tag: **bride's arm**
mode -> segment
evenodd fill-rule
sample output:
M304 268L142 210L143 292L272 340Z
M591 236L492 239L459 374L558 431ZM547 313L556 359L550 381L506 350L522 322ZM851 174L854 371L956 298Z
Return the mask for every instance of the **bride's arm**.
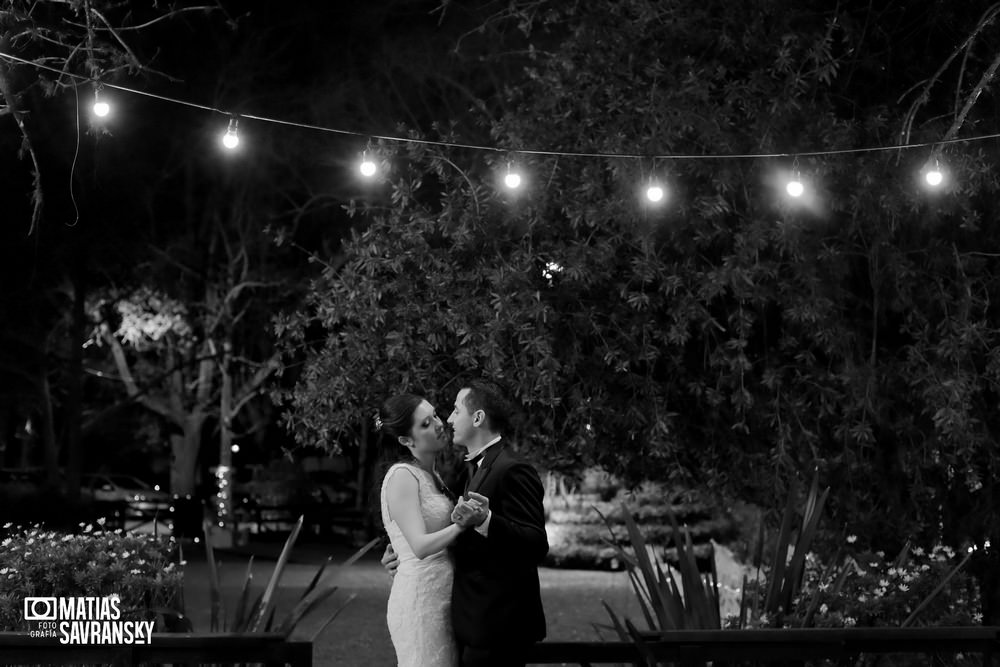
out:
M404 475L398 470L387 479L386 496L390 517L397 524L417 558L422 559L443 550L451 544L464 529L454 523L436 532L428 533L420 510L419 487L416 478L408 470Z

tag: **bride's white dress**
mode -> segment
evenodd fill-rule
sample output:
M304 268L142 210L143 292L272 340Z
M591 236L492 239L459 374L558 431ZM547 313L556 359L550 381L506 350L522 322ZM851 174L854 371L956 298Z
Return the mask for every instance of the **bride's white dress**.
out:
M446 549L420 560L416 557L398 526L390 517L386 497L386 483L395 474L412 474L418 483L421 512L428 534L443 529L451 523L452 501L438 490L430 473L415 465L401 463L392 466L386 474L381 489L381 504L382 520L393 548L399 558L399 567L393 580L387 608L388 627L400 667L458 667L458 654L451 623L451 597L453 581L453 565Z

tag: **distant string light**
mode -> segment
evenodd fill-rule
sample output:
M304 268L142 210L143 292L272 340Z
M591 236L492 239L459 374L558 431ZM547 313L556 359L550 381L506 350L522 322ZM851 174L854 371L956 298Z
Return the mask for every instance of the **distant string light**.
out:
M796 172L786 185L786 191L788 195L794 198L802 197L805 189L800 177Z
M664 191L661 185L651 183L647 188L645 193L647 200L653 203L658 203L664 199Z
M240 117L262 122L388 142L416 144L523 155L630 159L709 160L724 160L815 157L932 148L936 152L944 145L976 142L1000 138L1000 133L963 138L954 138L941 141L830 150L801 151L794 153L745 153L671 154L655 155L621 152L595 152L524 149L513 150L499 147L386 135L379 135L301 123L249 114L240 114ZM114 84L96 81L87 76L65 72L56 68L1 52L0 58L73 78L80 81L89 81L97 85L93 112L99 117L104 118L112 111L107 101L100 98L100 90L105 87L189 107L230 116L229 124L221 143L228 149L233 151L240 143L237 116L231 112L212 107ZM938 187L946 180L935 155L933 167L925 167L923 171L925 183L932 188ZM786 185L786 193L792 197L801 197L806 189L797 173ZM651 183L645 191L648 202L659 203L667 194L661 185ZM508 162L508 172L504 178L504 185L510 189L518 189L524 181ZM374 176L378 169L372 160L363 160L359 168L366 177Z
M238 133L238 119L234 116L230 118L227 130L221 140L224 147L230 150L233 150L238 147L240 140Z
M941 185L944 177L940 167L939 161L935 157L933 164L925 171L925 180L928 185L935 188Z
M110 106L108 102L100 98L100 94L101 86L99 86L94 90L95 97L95 101L92 109L94 114L99 117L103 118L108 116L110 112Z
M511 164L508 160L507 167L507 172L504 178L504 183L506 187L512 190L519 188L522 181L520 173L512 168Z
M359 170L362 175L367 178L370 178L374 176L377 170L377 166L367 155L367 150L362 155L362 159L359 166Z

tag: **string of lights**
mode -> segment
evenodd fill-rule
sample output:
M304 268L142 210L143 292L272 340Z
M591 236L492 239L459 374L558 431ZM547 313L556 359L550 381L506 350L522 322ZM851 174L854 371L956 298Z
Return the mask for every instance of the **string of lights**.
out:
M938 188L945 180L939 157L941 147L949 144L970 143L1000 138L1000 132L933 142L914 142L892 145L881 145L853 148L788 152L734 153L708 153L696 154L676 153L658 154L619 152L564 151L532 148L510 148L437 140L376 134L305 123L246 113L239 113L98 80L5 53L0 51L0 58L48 71L94 85L94 104L91 111L100 119L107 119L112 111L110 102L101 92L106 88L223 115L229 120L221 139L222 146L228 150L235 150L240 146L239 123L241 119L361 138L369 141L376 140L398 143L407 143L505 154L509 156L526 155L577 158L596 158L656 161L713 160L750 160L788 158L795 160L795 165L787 181L785 191L791 197L801 197L807 191L797 164L798 158L858 154L919 149L931 149L932 155L922 170L925 181L929 187ZM503 182L508 189L517 190L525 180L512 161L508 159ZM363 177L372 178L378 173L378 166L366 149L361 155L358 168ZM664 186L651 178L644 194L651 203L661 202L665 195Z

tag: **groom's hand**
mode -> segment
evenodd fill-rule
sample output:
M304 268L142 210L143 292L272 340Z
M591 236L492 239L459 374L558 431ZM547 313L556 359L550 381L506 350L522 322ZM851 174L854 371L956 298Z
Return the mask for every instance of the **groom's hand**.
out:
M391 544L388 544L381 559L381 563L390 575L394 577L396 573L399 563L398 555L394 551Z
M475 492L470 491L467 495L468 501L477 505L479 510L480 516L474 525L478 525L484 521L488 515L490 502L488 497Z
M485 519L486 514L479 503L473 500L468 500L464 498L460 498L453 511L451 518L453 522L463 528L478 526Z

